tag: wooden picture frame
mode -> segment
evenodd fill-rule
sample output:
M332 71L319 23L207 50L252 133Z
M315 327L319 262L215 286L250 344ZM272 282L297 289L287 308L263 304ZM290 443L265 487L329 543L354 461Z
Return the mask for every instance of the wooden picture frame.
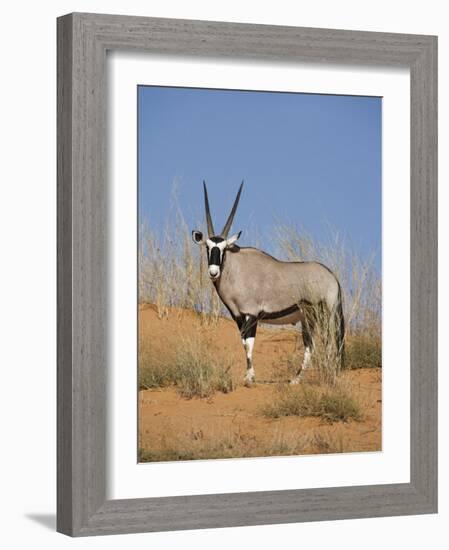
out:
M75 13L58 18L58 411L58 441L57 530L75 536L237 526L432 513L437 512L437 37L429 36L256 25ZM125 50L166 54L337 63L377 64L409 67L411 77L411 366L411 483L117 500L106 500L106 376L108 363L107 346L107 248L108 238L106 164L106 51Z

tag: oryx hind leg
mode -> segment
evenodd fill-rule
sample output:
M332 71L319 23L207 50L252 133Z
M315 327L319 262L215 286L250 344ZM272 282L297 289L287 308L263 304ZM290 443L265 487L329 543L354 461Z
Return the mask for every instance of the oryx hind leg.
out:
M252 358L257 327L257 319L255 316L247 315L237 320L237 321L246 355L247 367L246 374L244 380L245 386L250 386L255 380L255 373L253 365L253 360Z
M314 348L313 334L314 328L314 323L310 320L302 323L302 336L304 347L304 353L303 360L301 365L296 373L295 377L290 381L290 384L296 384L300 383L303 377L305 370L310 366L311 358Z

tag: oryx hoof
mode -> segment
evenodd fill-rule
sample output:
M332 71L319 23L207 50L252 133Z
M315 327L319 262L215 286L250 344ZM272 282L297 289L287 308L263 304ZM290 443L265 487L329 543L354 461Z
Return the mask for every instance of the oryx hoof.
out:
M245 377L244 380L244 386L249 388L253 386L255 382L255 377L253 376L249 376L251 377Z
M301 383L302 381L302 377L303 376L299 375L294 378L290 380L289 384L292 385L297 385Z

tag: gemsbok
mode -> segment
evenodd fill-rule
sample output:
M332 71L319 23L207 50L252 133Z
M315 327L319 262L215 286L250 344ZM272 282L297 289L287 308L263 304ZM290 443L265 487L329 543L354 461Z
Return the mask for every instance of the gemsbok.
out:
M206 247L208 263L208 273L221 300L238 326L246 354L247 364L245 383L249 387L255 380L255 373L252 358L258 322L281 325L301 323L303 341L305 350L302 363L290 383L299 383L305 370L309 366L314 349L314 336L319 322L321 329L324 321L327 346L334 346L336 362L335 375L344 365L344 320L341 288L339 282L330 269L317 261L301 261L291 262L281 261L257 248L241 247L236 244L241 234L241 231L228 238L243 187L242 181L231 211L223 229L219 234L215 232L210 211L206 185L203 181L205 208L208 236L204 237L203 232L196 230L192 231L193 242Z

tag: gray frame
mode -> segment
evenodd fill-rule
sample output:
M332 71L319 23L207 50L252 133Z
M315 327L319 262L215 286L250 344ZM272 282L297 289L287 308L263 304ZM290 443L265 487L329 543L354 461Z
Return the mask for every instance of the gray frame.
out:
M428 36L240 24L76 13L58 18L58 443L57 530L75 536L236 526L429 513L437 512L437 37ZM183 55L386 65L410 67L411 77L411 483L333 488L118 500L106 501L106 400L105 393L107 370L107 253L106 108L105 56L112 49Z

